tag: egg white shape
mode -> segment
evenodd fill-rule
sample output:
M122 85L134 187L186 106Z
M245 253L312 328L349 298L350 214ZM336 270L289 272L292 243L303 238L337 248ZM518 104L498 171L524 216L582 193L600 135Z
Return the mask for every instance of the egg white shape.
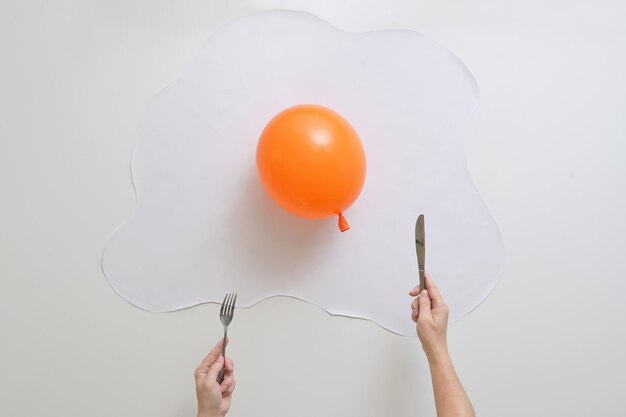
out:
M459 59L443 47L414 31L396 30L361 33L344 32L305 12L271 11L236 19L214 30L194 60L178 78L154 96L141 116L131 164L138 205L131 219L119 227L106 246L102 261L105 275L116 292L136 306L149 311L172 311L207 302L221 302L226 292L238 292L237 306L247 307L274 295L291 296L316 304L331 314L370 319L396 334L415 335L408 292L418 282L413 228L420 212L426 217L426 268L435 279L450 308L451 322L468 313L487 297L503 272L504 248L499 229L473 183L464 156L463 135L480 97L472 74ZM256 174L255 155L257 140L267 122L277 113L295 104L322 104L343 115L358 132L366 153L368 173L359 199L344 213L352 228L346 233L338 232L336 220L309 220L284 212L265 193Z

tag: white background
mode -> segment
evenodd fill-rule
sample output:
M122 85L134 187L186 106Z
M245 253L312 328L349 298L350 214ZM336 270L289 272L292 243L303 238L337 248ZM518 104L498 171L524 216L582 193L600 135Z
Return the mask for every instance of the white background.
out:
M396 28L415 29L446 46L468 65L480 85L482 98L465 143L471 172L502 230L507 251L505 275L495 290L479 308L450 328L450 348L462 380L480 416L617 416L623 414L626 382L626 320L624 250L626 193L626 6L620 1L245 1L57 1L5 2L0 3L0 416L193 416L196 410L192 370L221 333L216 304L165 314L152 314L133 307L112 291L99 266L103 246L116 226L131 216L135 204L129 165L139 114L152 95L181 73L212 29L227 19L260 10L287 8L309 11L343 29L357 31ZM230 354L235 358L238 383L231 416L434 416L434 408L425 360L416 339L394 335L367 321L332 317L313 305L277 297L236 314L231 330Z

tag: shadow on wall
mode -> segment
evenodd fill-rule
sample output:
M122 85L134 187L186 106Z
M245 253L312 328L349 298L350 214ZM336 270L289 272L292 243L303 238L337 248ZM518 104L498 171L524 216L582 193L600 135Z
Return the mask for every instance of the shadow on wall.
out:
M270 275L274 278L290 279L299 275L297 271L306 271L329 251L340 234L334 217L327 219L307 219L291 214L275 203L263 189L255 169L250 169L245 184L241 187L240 200L233 208L228 221L232 226L234 237L230 249L238 253L238 257L254 267L259 276Z

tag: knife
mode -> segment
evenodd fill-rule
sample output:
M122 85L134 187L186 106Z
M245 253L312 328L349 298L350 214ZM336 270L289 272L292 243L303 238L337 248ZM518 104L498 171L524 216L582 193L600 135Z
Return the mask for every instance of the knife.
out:
M425 289L424 277L425 265L425 239L424 220L424 216L422 213L418 218L416 223L415 230L415 241L419 272L419 278L420 292Z

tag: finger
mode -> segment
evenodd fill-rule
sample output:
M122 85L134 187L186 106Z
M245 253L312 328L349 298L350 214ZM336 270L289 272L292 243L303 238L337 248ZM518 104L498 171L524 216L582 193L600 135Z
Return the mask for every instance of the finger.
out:
M233 384L234 382L234 375L231 373L227 372L221 385L221 392L224 393L228 391Z
M226 382L230 381L234 380L234 373L231 371L226 370L225 375L224 373L224 378L223 382L228 383Z
M411 311L412 309L411 317L413 321L416 321L419 313L419 305L417 297L411 304Z
M434 309L435 308L440 305L444 304L444 301L438 288L429 274L425 274L425 286L428 291Z
M236 381L233 381L232 385L229 388L224 394L226 396L230 396L234 392L236 384Z
M228 411L231 405L232 397L229 395L222 397L222 415L225 415Z
M432 320L431 303L428 290L423 290L418 299L419 309L418 316L418 320Z
M227 356L225 364L227 371L232 373L234 370L234 363L231 358L228 358Z
M196 380L202 379L207 372L210 366L214 363L217 358L221 353L222 348L224 339L220 339L217 343L213 348L201 362L196 369L194 373Z
M207 377L209 381L213 381L217 380L217 377L224 365L224 360L223 356L220 355L217 359L209 368L207 373Z
M201 362L198 368L201 368L205 370L209 368L216 360L220 355L223 347L224 339L220 339L217 343L213 348ZM228 341L226 339L226 344Z
M420 291L420 287L419 284L415 286L409 293L410 296L414 297L418 295Z

